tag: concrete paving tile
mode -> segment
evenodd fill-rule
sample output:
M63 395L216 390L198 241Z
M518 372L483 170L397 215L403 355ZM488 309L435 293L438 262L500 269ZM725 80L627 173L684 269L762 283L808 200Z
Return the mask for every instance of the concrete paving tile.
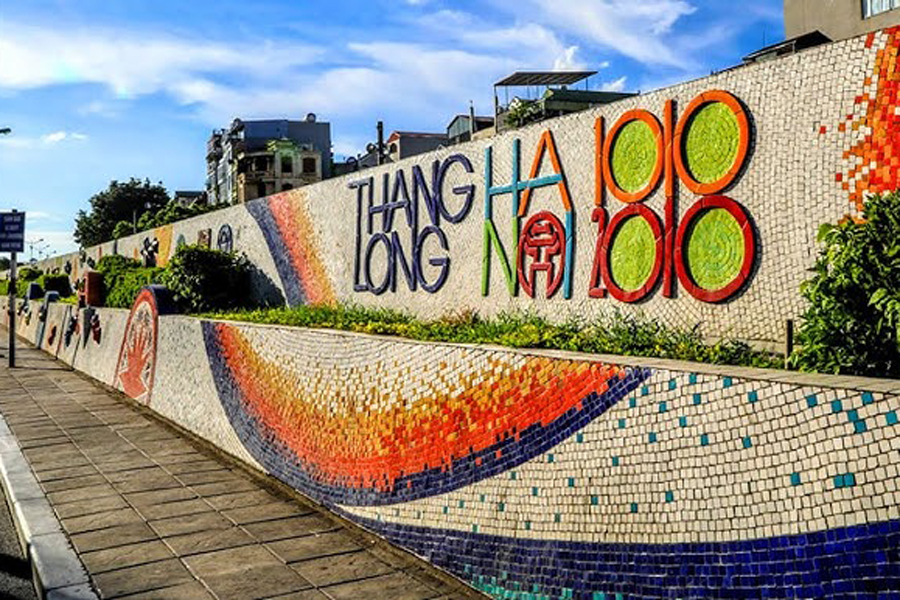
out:
M109 478L117 473L124 473L149 469L154 469L159 467L151 461L145 459L141 461L134 461L110 463L96 463L98 469Z
M286 562L292 562L312 559L359 550L363 548L347 534L339 531L319 534L268 543L267 547Z
M220 463L209 458L203 457L204 458L194 460L176 463L165 463L164 468L170 473L178 475L188 473L195 473L215 471L225 471L228 469Z
M165 541L177 556L187 556L253 544L257 541L238 527L232 527L228 529L206 530L184 535L166 537Z
M232 481L236 476L233 471L222 468L217 470L181 473L177 475L178 480L187 485L193 485L226 481Z
M162 537L168 537L208 530L219 530L232 528L233 524L217 512L211 511L173 517L149 522L150 527Z
M209 511L210 507L207 503L200 499L194 499L192 500L179 501L155 505L141 506L138 511L148 520L162 519L177 516L197 513Z
M189 487L201 496L207 497L238 492L255 490L259 488L258 484L246 479L236 477L231 480L198 484L194 484Z
M65 432L53 423L48 424L13 426L13 430L21 445L34 441L50 439L56 440L55 443L65 443L67 440Z
M57 505L51 502L53 506L54 510L61 519L86 515L123 508L128 506L123 498L118 495L114 495Z
M210 497L206 499L213 507L219 510L225 510L263 504L269 504L279 501L276 497L264 490L249 491Z
M93 574L174 558L174 553L161 541L156 540L145 542L98 551L81 554L80 557L86 568Z
M361 598L389 598L393 600L427 600L435 598L441 594L418 582L402 573L393 573L386 575L350 583L341 584L325 588L323 591L334 600L357 600Z
M64 468L68 466L78 466L90 463L88 460L77 448L67 449L46 453L38 454L34 454L47 449L43 447L41 448L33 448L29 451L23 451L29 462L36 468L43 469Z
M423 584L444 594L453 593L458 587L450 584L437 576L433 570L428 569L423 566L422 562L413 560L410 557L409 561L410 565L403 570L405 574Z
M61 443L68 441L67 437L63 435L55 435L57 436L32 439L27 441L19 441L20 448L24 449L32 449L41 448L49 446L57 446Z
M162 504L198 498L198 495L187 488L181 487L176 488L139 492L125 494L126 499L131 503L137 507Z
M133 593L150 591L192 582L194 580L181 561L172 559L107 572L95 575L93 580L102 598L115 597Z
M261 598L298 591L311 588L311 584L260 546L252 546L248 548L224 550L187 558L185 562L193 573L221 598Z
M96 474L73 478L42 482L41 487L48 493L106 484L107 479L98 473Z
M80 533L143 521L140 515L130 508L120 509L61 520L64 528L70 535Z
M213 599L214 597L200 582L195 582L183 584L131 595L122 596L123 599L132 600L200 600Z
M153 461L141 455L136 456L130 456L108 457L105 459L94 460L94 464L103 472L112 472L125 471L153 467L157 466Z
M84 466L56 469L34 469L36 479L41 483L72 478L76 478L96 474L99 472L91 465L84 465Z
M172 476L161 469L157 468L149 468L130 471L120 472L119 475L127 475L127 477L118 477L119 481L113 481L111 476L110 479L114 487L122 493L133 493L137 492L169 489L179 487L183 487L181 483Z
M300 591L271 597L270 600L331 600L323 593L314 589Z
M265 521L293 516L298 516L312 514L310 510L293 504L289 502L276 502L267 504L241 507L232 509L222 510L222 514L238 524L246 524Z
M291 565L298 573L317 587L322 587L379 576L394 572L394 568L365 551L351 553L299 562Z
M47 437L54 437L63 434L63 430L58 426L51 422L38 424L15 426L14 431L20 442L33 439Z
M139 522L125 524L71 535L70 539L73 545L79 553L101 550L153 540L158 538L157 534L145 523Z
M329 519L316 514L246 524L242 527L261 542L268 542L320 533L339 529L338 525Z
M105 484L95 485L89 487L48 493L47 497L54 506L72 502L77 502L96 499L108 496L116 496L120 494L110 485Z

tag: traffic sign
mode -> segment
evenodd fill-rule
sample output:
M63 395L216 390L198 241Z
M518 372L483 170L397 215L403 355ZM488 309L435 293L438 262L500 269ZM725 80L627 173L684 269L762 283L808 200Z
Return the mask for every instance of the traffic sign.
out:
M14 211L0 213L0 252L24 252L25 240L25 213Z

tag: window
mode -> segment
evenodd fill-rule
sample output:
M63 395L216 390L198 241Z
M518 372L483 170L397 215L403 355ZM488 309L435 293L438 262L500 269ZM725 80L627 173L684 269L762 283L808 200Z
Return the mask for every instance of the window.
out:
M293 173L293 161L291 156L287 155L283 155L281 158L281 172L284 174L289 174Z
M890 10L900 8L900 0L863 0L863 17L868 18Z
M315 174L317 170L316 167L316 158L304 158L302 162L302 170L304 174Z
M258 182L257 185L257 192L256 197L265 197L266 195L266 184L263 182Z

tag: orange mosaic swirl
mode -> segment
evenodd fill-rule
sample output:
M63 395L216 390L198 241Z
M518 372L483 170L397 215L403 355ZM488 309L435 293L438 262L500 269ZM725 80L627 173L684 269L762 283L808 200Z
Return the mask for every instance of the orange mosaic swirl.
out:
M536 424L547 425L579 405L591 393L603 394L622 374L621 368L601 364L529 357L523 366L510 375L501 362L480 371L454 374L455 383L462 392L454 395L429 394L387 403L391 407L380 410L366 409L370 395L378 393L376 380L370 389L348 389L343 398L318 397L315 383L304 382L303 376L259 355L252 343L235 325L215 324L218 346L234 382L239 386L242 408L294 455L316 479L332 485L390 490L399 477L434 468L445 468L455 460L487 448Z

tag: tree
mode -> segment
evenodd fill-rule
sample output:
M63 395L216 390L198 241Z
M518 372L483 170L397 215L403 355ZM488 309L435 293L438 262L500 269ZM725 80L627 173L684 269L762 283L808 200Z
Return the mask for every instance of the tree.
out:
M869 197L864 208L864 220L847 220L837 225L825 225L820 228L819 239L825 244L813 269L814 276L802 285L801 291L808 303L798 336L800 347L791 358L794 365L804 370L888 377L900 377L900 248L900 192Z
M123 183L113 180L107 189L97 193L90 200L91 212L78 211L75 221L75 241L86 248L113 239L114 228L121 221L132 222L136 215L138 218L148 211L154 213L164 207L169 201L169 196L162 184L151 184L147 178L143 181L132 177L128 182Z
M134 226L133 222L125 221L119 221L115 226L113 230L113 239L119 239L135 233Z

